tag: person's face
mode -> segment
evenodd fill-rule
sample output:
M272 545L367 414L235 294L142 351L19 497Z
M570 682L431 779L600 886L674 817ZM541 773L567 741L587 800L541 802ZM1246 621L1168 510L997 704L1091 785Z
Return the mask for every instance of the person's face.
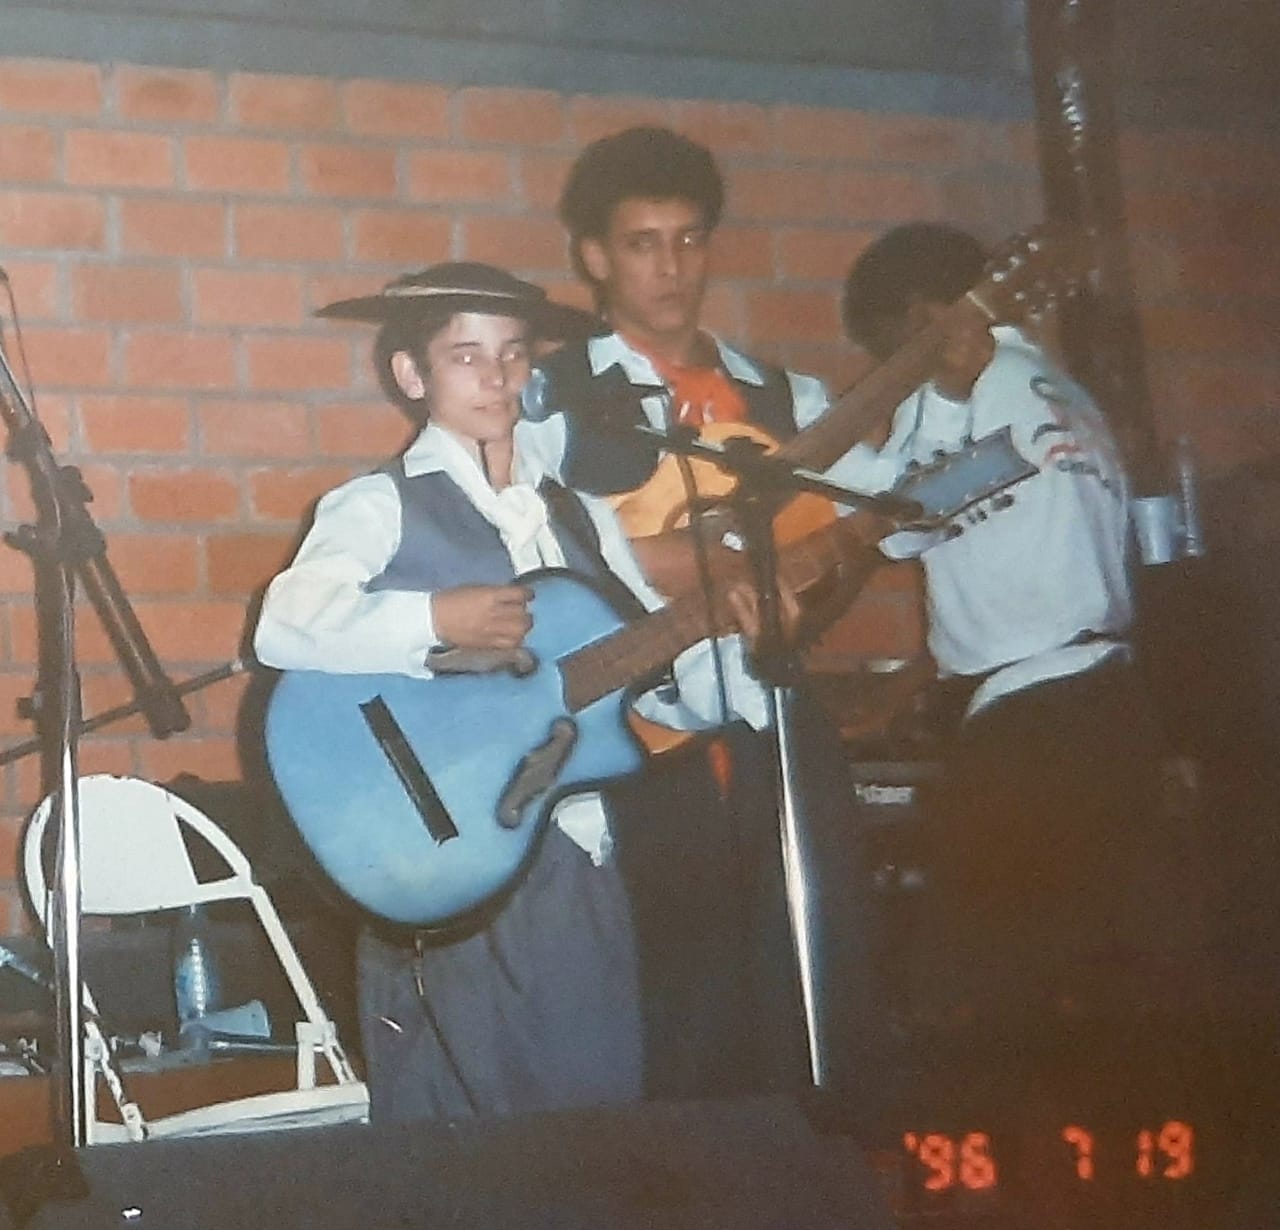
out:
M607 232L602 237L583 239L579 248L584 267L601 291L610 324L641 342L668 342L682 339L696 332L708 275L710 233L698 205L682 199L626 198L614 207Z
M406 352L398 352L392 359L393 373L407 397L423 400L430 420L468 442L489 443L508 439L521 412L520 394L530 375L530 352L527 323L515 318L466 312L453 315L446 326L432 337L426 346L426 371Z

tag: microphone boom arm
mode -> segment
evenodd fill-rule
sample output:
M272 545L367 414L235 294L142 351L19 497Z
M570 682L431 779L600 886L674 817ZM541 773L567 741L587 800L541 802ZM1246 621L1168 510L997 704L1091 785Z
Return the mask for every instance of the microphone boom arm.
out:
M107 557L106 541L85 507L92 497L76 467L60 465L54 457L49 437L27 403L0 346L0 399L10 431L9 454L29 468L36 505L44 504L55 533L26 525L4 536L10 544L42 560L57 559L74 568L111 641L153 735L160 739L189 728L190 718L178 692L161 667Z
M895 521L911 523L921 517L924 511L919 502L891 494L870 495L832 482L816 472L793 464L778 456L768 453L760 442L747 436L731 437L722 444L698 438L695 428L681 426L666 432L641 423L633 427L633 431L668 451L706 460L738 478L740 487L757 496L768 494L780 504L790 495L802 492L810 493L855 510L863 510Z

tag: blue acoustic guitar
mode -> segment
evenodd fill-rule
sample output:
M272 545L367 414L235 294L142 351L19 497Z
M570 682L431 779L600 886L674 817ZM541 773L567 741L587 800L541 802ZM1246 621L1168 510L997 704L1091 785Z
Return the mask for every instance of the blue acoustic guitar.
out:
M551 570L521 577L531 590L532 630L515 654L471 655L454 671L446 653L430 680L392 674L335 674L302 670L282 674L269 699L265 732L269 765L287 810L323 871L358 906L388 923L419 928L446 927L499 896L517 881L557 800L640 769L646 756L626 720L631 688L659 673L678 653L710 634L708 604L701 594L688 595L629 623L597 589L575 574ZM970 507L1036 472L1013 448L1006 429L934 464L915 469L894 491L925 508L927 524L940 525ZM886 529L883 518L852 514L779 551L779 571L799 594L840 568L852 586L863 582L880 563L874 546ZM715 633L734 631L727 608Z

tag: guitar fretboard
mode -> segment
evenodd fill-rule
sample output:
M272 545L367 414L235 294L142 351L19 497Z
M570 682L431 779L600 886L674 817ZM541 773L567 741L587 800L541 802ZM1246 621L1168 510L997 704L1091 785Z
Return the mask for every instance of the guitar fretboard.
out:
M680 652L707 636L735 632L735 620L725 598L727 587L746 572L740 571L717 582L710 601L700 593L682 595L667 606L567 656L561 663L567 705L574 712L631 683L650 676L671 662ZM851 515L809 535L779 552L779 577L800 594L842 566L850 584L864 582L879 562L874 545L879 536L877 519Z

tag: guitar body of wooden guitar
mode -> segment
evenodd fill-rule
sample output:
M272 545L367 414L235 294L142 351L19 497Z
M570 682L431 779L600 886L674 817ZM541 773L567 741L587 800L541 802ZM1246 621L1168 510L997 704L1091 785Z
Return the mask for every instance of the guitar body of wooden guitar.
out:
M643 538L688 526L691 500L705 505L722 504L734 493L736 478L711 461L698 457L688 458L666 452L649 480L640 488L613 498L613 503L628 538ZM831 523L837 514L831 502L815 495L801 494L792 498L774 519L776 537L783 545L797 540ZM747 438L771 452L778 448L778 442L762 429L746 422L707 423L699 430L699 439L718 446L733 438Z

